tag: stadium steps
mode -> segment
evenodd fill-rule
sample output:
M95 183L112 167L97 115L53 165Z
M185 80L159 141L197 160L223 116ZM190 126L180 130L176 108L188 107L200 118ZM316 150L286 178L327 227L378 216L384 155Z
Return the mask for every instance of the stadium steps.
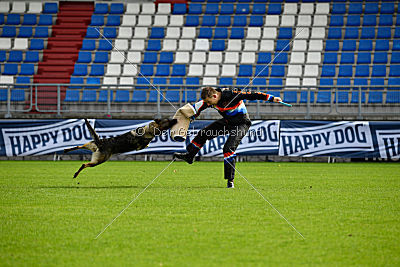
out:
M92 14L94 10L94 6L93 2L60 2L58 14L57 15L56 24L52 26L52 33L48 40L47 47L43 52L43 61L39 63L37 73L34 77L34 83L69 83L71 75L74 70L74 66L78 56L87 28L90 23ZM38 88L37 95L32 98L37 99L37 103L39 110L45 110L49 111L56 110L57 106L57 87L53 86L43 86ZM61 101L65 96L65 92L66 88L61 87Z

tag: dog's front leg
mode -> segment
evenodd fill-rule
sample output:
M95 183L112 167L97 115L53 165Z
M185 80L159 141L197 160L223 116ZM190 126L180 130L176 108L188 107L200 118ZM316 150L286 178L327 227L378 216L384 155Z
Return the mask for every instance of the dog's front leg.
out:
M89 163L83 164L82 165L76 173L75 173L73 178L76 178L82 170L88 167L93 167L97 165L98 165L98 163L94 163L90 162Z

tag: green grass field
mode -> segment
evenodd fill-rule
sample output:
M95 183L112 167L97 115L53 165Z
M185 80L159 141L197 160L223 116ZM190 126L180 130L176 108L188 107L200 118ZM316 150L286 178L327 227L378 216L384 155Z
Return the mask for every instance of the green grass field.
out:
M237 168L306 238L301 238L238 174L234 189L226 189L222 162L198 162L192 165L175 161L97 240L93 239L169 162L108 162L95 168L84 170L75 181L71 178L82 162L56 162L0 161L0 266L29 265L48 265L79 266L97 265L130 266L206 266L325 265L372 265L400 265L400 164L391 163L353 163L335 164L313 163L238 163Z

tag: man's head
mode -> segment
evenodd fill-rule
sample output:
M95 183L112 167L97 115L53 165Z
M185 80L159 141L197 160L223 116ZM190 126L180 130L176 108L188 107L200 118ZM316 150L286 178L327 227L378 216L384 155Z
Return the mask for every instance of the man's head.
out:
M211 87L204 87L201 92L201 97L204 102L209 105L216 105L220 99L220 95L218 91L215 88Z

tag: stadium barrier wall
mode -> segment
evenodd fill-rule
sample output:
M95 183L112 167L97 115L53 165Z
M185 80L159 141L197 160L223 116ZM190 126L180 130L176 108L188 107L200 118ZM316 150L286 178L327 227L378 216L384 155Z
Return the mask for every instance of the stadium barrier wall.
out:
M307 157L322 156L328 156L348 158L377 158L400 159L400 122L348 121L305 121L283 120L254 120L252 126L236 151L238 155L263 155ZM6 120L0 121L0 155L9 157L57 154L63 153L63 149L74 146L83 144L92 140L83 119L69 119L65 120ZM174 142L166 131L162 136L156 136L147 149L126 153L127 155L144 154L159 154L169 155L177 151L184 151L186 146L194 137L197 132L211 122L199 120L192 123L189 128L188 137L185 142ZM116 136L149 123L149 120L113 120L94 119L89 120L101 138ZM222 149L227 136L220 136L207 142L200 151L199 155L205 157L222 156ZM82 150L73 152L77 154L89 153Z

